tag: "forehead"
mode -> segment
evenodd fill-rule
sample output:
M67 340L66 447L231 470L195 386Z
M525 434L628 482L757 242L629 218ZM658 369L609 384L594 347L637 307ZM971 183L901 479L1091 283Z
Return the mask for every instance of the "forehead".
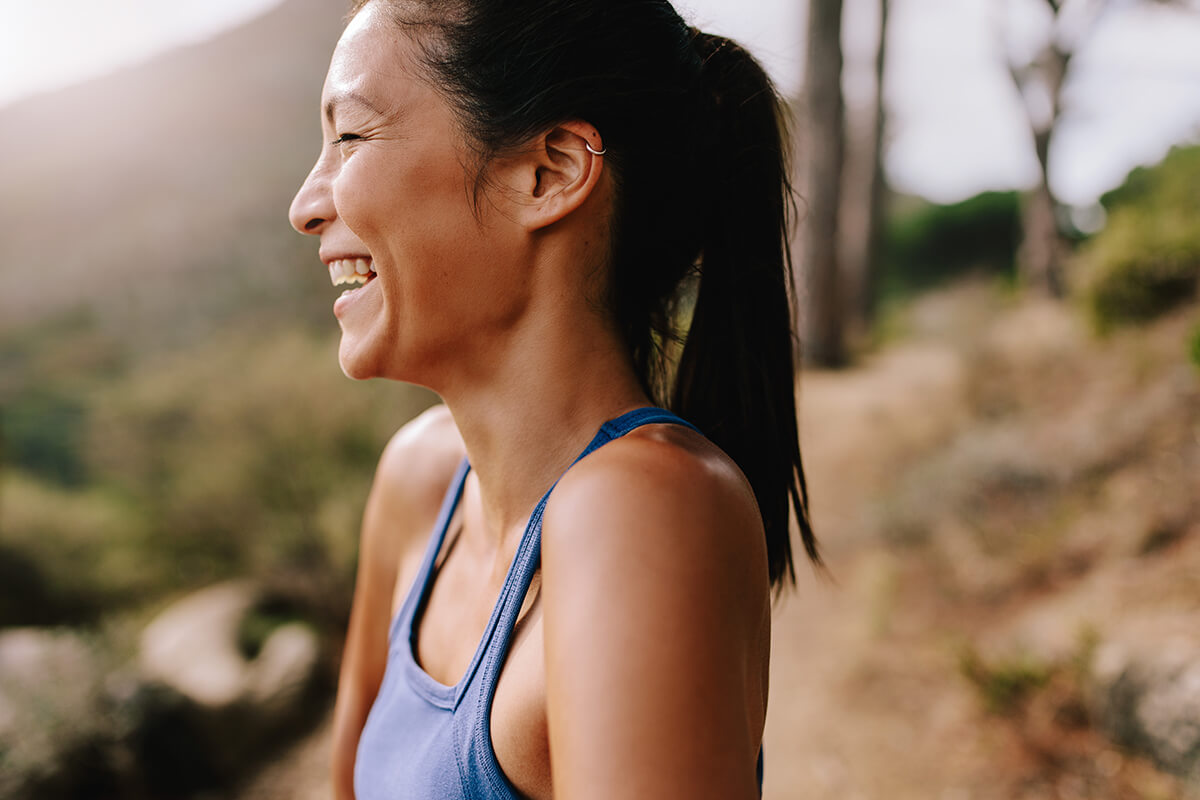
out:
M370 3L351 20L335 47L324 89L326 100L336 100L344 96L367 98L380 105L380 112L388 112L420 91L420 81L416 81L417 49L410 36L390 19L380 3Z

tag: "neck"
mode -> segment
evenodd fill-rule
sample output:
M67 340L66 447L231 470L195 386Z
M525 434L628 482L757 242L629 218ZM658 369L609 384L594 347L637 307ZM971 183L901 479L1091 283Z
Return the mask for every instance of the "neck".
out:
M618 334L588 308L557 309L528 314L501 343L494 343L473 363L487 365L436 388L453 415L477 480L482 506L484 532L504 550L514 547L534 506L584 448L605 421L632 409L651 404L640 385Z

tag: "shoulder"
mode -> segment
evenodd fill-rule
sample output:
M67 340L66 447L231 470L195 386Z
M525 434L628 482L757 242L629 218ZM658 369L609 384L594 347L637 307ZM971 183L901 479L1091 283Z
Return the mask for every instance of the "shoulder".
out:
M435 405L399 429L385 446L378 465L364 516L364 546L368 545L367 539L389 538L392 548L406 543L395 539L408 540L415 531L425 531L425 521L436 515L448 485L466 452L450 411L443 405Z
M543 529L543 559L546 570L565 574L573 586L585 580L616 581L627 587L639 579L646 581L644 602L728 603L731 595L739 599L732 606L724 604L724 612L740 618L740 622L758 618L770 601L766 549L761 518L751 487L733 460L704 437L679 425L655 425L637 429L595 451L566 472L548 503Z
M557 486L544 513L542 547L542 596L548 721L556 789L572 796L751 797L754 791L754 767L765 711L767 657L770 639L770 591L762 523L751 488L732 460L705 439L683 427L661 425L637 430L600 448L570 469Z
M427 499L426 495L437 494L439 501L446 482L452 475L465 453L463 442L456 425L447 407L440 404L428 409L400 428L391 438L383 450L376 475L376 482L384 484L415 500Z

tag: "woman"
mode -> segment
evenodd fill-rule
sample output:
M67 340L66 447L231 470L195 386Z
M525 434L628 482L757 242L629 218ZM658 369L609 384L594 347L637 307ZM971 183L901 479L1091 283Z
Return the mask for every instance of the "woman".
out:
M334 775L339 797L371 798L750 798L760 793L761 743L767 696L771 590L794 574L787 528L791 501L808 555L816 561L795 426L785 213L789 204L779 102L762 69L732 42L689 29L666 0L368 0L358 4L334 54L322 97L324 148L293 203L290 217L298 231L316 236L334 283L361 283L336 301L342 367L351 378L385 377L430 387L446 402L401 429L383 453L364 517L359 570L335 713Z

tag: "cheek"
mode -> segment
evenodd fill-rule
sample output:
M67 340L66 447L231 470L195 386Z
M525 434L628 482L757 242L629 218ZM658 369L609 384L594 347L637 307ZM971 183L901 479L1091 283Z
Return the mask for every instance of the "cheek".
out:
M388 188L389 182L382 179L378 172L370 169L370 164L352 157L343 165L331 187L334 206L340 219L360 238L368 231L378 226L378 220L386 210L383 205L387 202L384 190Z
M511 326L524 310L528 300L528 270L519 268L509 251L520 244L516 229L505 219L489 212L488 197L481 197L478 218L466 173L454 155L428 147L423 153L408 152L402 160L388 151L354 154L344 165L332 189L339 216L377 261L382 302L395 323L443 341L485 333L495 333Z
M453 251L463 237L473 235L477 226L465 182L466 178L456 159L443 152L410 152L401 159L386 151L377 152L356 154L347 160L333 186L334 203L339 215L349 228L371 248L373 256L384 257L395 248L435 247L440 244Z

